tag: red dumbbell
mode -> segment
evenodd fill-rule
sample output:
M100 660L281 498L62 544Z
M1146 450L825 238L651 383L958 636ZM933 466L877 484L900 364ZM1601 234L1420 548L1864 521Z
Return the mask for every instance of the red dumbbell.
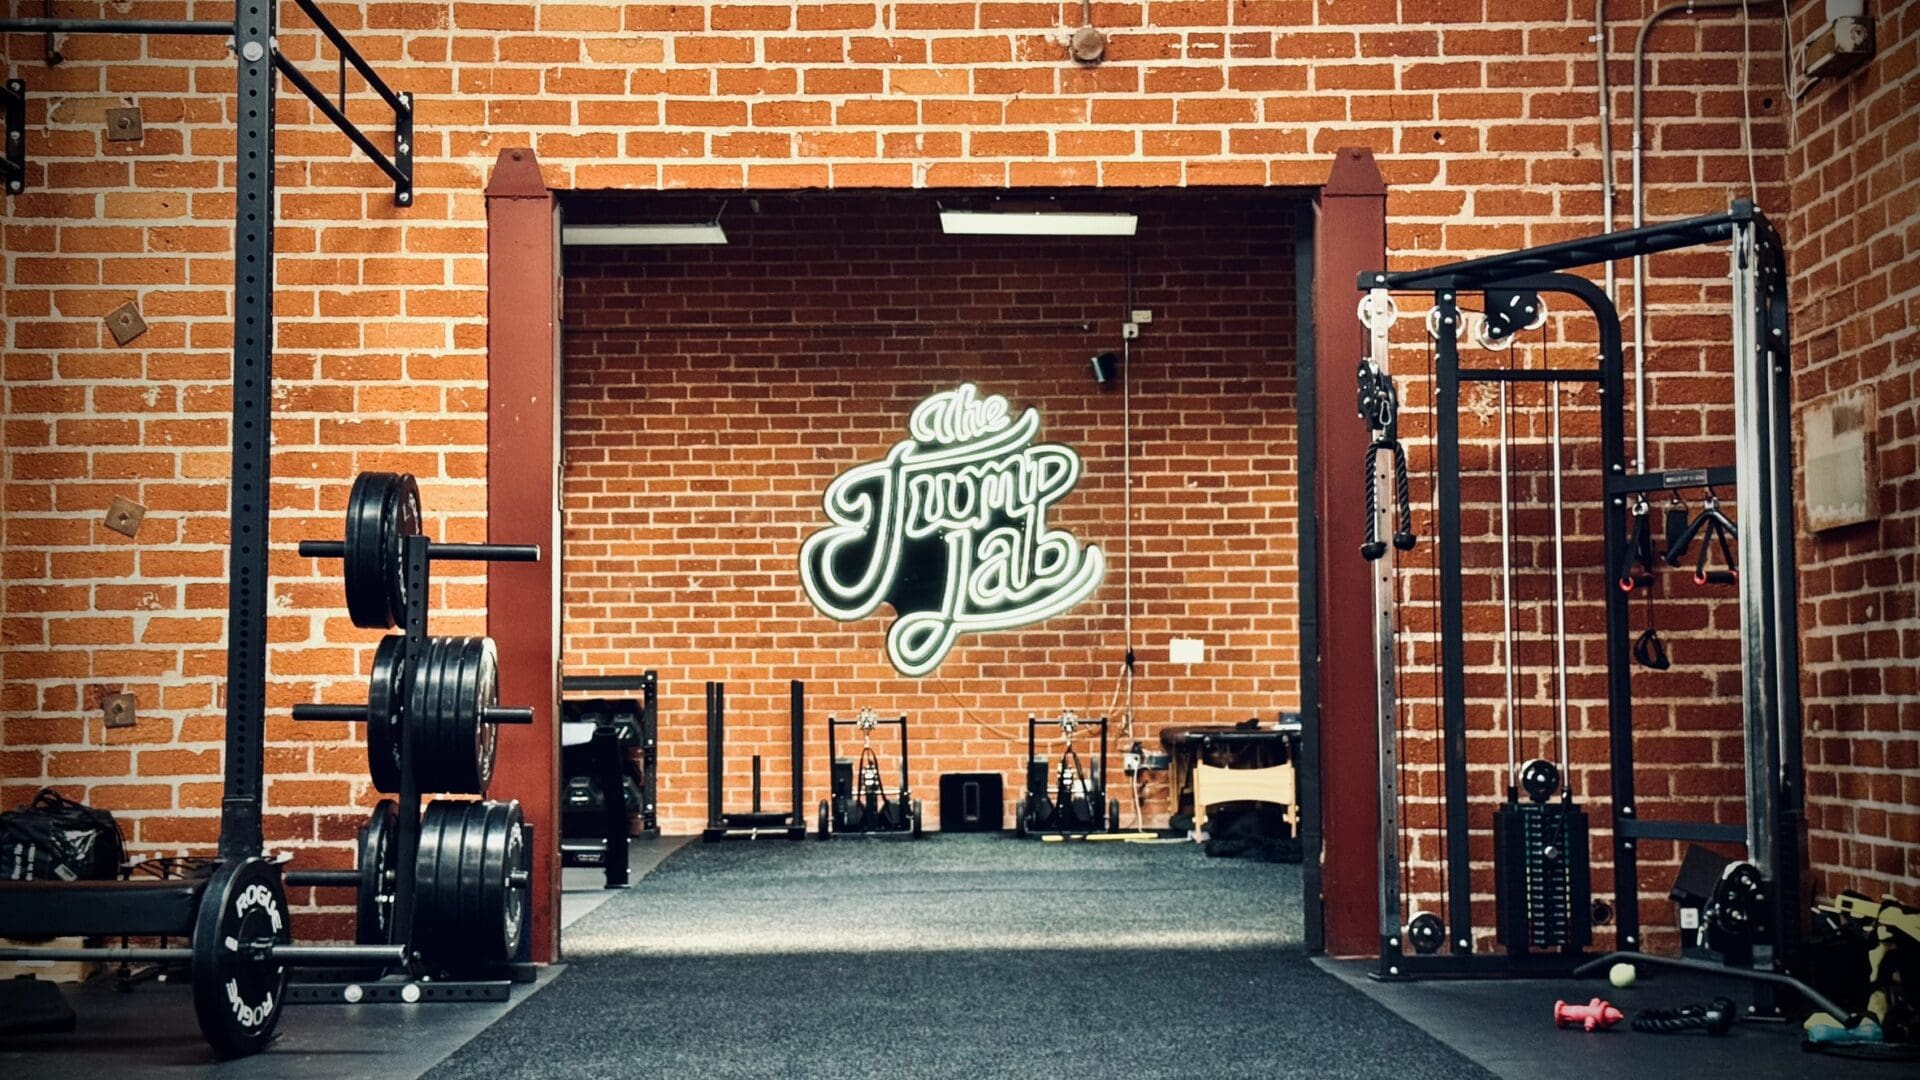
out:
M1578 1024L1589 1032L1609 1029L1623 1019L1623 1014L1605 1000L1595 997L1587 1005L1570 1005L1563 1001L1555 1001L1554 1017L1557 1027L1564 1028Z

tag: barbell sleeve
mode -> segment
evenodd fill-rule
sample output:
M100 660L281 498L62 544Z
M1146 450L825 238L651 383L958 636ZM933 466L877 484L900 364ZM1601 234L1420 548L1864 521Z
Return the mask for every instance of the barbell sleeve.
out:
M535 719L535 712L532 708L522 707L487 707L483 713L483 722L491 724L533 724Z
M432 542L429 547L429 557L436 561L532 562L540 562L541 550L538 545L451 543Z
M303 557L312 558L344 558L346 545L343 541L303 540L298 543L298 554Z
M291 966L300 965L320 966L327 965L399 964L406 960L408 949L403 945L273 945L269 950L274 960Z

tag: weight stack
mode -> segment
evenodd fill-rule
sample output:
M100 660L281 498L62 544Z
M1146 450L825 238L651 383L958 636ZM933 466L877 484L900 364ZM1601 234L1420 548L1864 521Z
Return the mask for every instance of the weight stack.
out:
M1592 943L1589 826L1586 813L1570 802L1513 804L1497 809L1494 816L1496 929L1497 940L1516 953L1536 949L1580 949Z

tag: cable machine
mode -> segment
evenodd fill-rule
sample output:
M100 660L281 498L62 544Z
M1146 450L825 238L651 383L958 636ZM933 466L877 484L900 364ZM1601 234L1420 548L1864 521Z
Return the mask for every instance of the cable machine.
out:
M236 62L236 161L230 524L223 798L216 862L208 878L64 882L0 881L0 936L160 937L190 941L189 947L0 950L3 959L79 958L191 964L196 1014L204 1036L222 1058L255 1053L271 1040L286 1000L288 967L305 964L407 967L416 962L404 935L387 945L301 946L292 944L281 863L265 856L261 821L265 732L273 333L276 72L282 75L393 181L395 205L410 206L413 196L413 106L411 94L394 92L311 0L294 1L340 55L338 106L277 50L278 0L241 0L231 21L37 18L0 18L0 32L49 34L49 63L56 59L50 35L76 33L204 36L229 39ZM12 195L27 189L28 167L24 133L28 88L24 80L11 79L0 97L5 123L3 180ZM350 64L393 112L393 143L390 157L345 116L346 66ZM394 922L410 934L411 877L401 873ZM400 854L412 846L402 829ZM424 539L412 554L427 558Z
M1509 391L1537 384L1550 404L1556 559L1562 549L1559 402L1564 391L1593 386L1599 411L1603 541L1610 563L1605 598L1610 818L1618 948L1639 962L1722 971L1747 977L1766 991L1798 985L1807 894L1792 487L1788 321L1784 254L1778 234L1752 203L1740 199L1726 212L1413 271L1362 273L1360 314L1371 344L1361 367L1361 413L1375 431L1374 450L1394 448L1396 403L1389 366L1389 331L1399 314L1393 291L1431 294L1427 323L1433 346L1432 422L1446 899L1453 926L1426 912L1402 921L1397 694L1399 631L1392 550L1378 540L1386 514L1374 492L1406 484L1392 473L1399 454L1369 455L1367 485L1376 646L1382 864L1379 978L1589 971L1612 959L1587 955L1586 815L1575 806L1566 751L1565 626L1554 628L1560 654L1555 762L1512 760L1512 597L1504 595L1509 744L1505 802L1496 815L1496 923L1504 953L1475 953L1468 794L1467 689L1462 545L1461 394L1475 382L1499 385L1502 588L1512 587L1507 528L1506 410ZM1631 664L1659 669L1666 657L1650 627L1635 641L1630 625L1631 585L1653 571L1648 496L1702 488L1736 491L1737 527L1716 510L1680 527L1665 557L1674 566L1695 539L1738 563L1710 572L1701 553L1694 580L1738 588L1746 816L1744 825L1645 820L1637 814ZM1568 270L1708 244L1728 244L1732 285L1734 461L1656 473L1627 458L1625 369L1619 312L1600 287ZM1643 955L1637 845L1646 840L1740 843L1760 885L1746 890L1754 948L1721 966ZM1468 291L1485 296L1475 338L1492 349L1545 322L1543 294L1568 297L1591 313L1598 328L1598 352L1591 367L1463 366L1460 345L1474 316L1460 305ZM1403 493L1393 549L1412 531ZM1556 613L1564 621L1565 567L1556 564ZM1643 396L1635 393L1639 431L1646 430Z

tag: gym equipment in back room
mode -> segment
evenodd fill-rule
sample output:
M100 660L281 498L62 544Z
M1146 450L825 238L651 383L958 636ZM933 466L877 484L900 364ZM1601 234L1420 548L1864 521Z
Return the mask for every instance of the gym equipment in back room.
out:
M819 804L818 837L825 840L836 834L906 834L918 839L924 835L922 802L911 797L908 722L905 716L881 720L872 709L862 708L852 721L829 716L828 725L831 797ZM870 739L876 729L883 726L898 726L900 737L900 783L891 797L885 787L879 760ZM861 745L857 758L843 758L838 755L837 730L843 727L854 727L861 733Z
M789 698L791 803L787 810L769 811L762 809L762 755L751 757L751 810L743 812L725 811L724 785L725 683L709 681L706 685L708 823L702 834L705 841L779 834L793 841L805 838L806 830L803 807L804 682L792 679Z
M1119 803L1106 796L1105 773L1108 745L1108 719L1084 720L1066 709L1057 718L1045 720L1029 715L1026 767L1026 789L1016 810L1015 827L1018 836L1043 835L1080 836L1119 830ZM1054 760L1041 757L1038 750L1038 729L1044 724L1058 728L1061 744L1059 755ZM1089 762L1082 758L1076 746L1076 737L1084 727L1098 727L1098 754Z

